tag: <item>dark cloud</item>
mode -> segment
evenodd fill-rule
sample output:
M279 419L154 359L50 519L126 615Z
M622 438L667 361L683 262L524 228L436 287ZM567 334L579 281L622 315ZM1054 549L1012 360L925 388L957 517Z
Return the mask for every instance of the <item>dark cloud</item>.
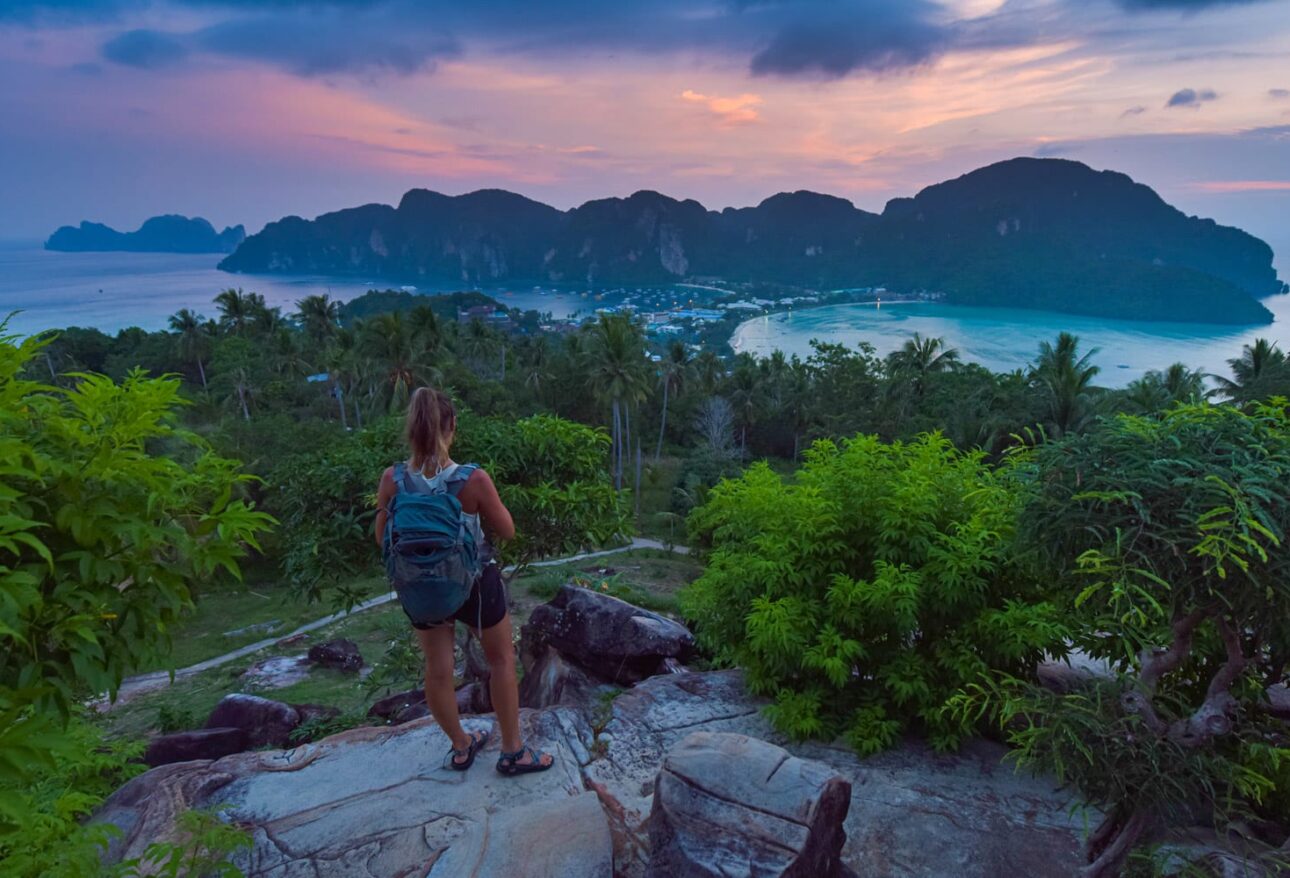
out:
M1139 105L1128 108L1121 113L1121 118L1132 116L1140 115L1148 111L1146 106Z
M1270 88L1267 93L1269 97L1275 100L1284 100L1290 98L1290 89L1284 88Z
M137 29L122 33L103 45L102 54L104 58L118 64L144 69L156 69L175 65L184 60L189 52L182 43L169 35L151 30Z
M858 71L880 72L922 64L944 50L951 41L951 33L935 20L936 9L927 3L913 0L899 4L864 2L849 4L844 15L830 8L812 21L806 17L784 25L751 60L750 69L756 75L802 75L836 78Z
M439 59L458 55L462 49L452 36L415 26L401 27L383 15L374 17L349 14L317 14L308 16L261 16L235 19L199 31L194 38L198 46L214 53L266 62L305 76L334 74L390 72L404 74L433 69Z
M1184 88L1174 93L1165 104L1165 108L1197 107L1202 103L1217 100L1218 96L1216 92L1211 89L1200 89Z

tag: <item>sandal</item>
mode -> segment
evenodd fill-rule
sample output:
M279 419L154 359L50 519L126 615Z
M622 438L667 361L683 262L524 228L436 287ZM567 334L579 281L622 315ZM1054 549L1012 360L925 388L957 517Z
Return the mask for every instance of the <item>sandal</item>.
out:
M541 758L547 754L534 750L529 746L525 745L513 753L501 753L495 769L500 773L507 776L513 776L521 774L541 772L551 768L554 763L554 758L548 763L542 763ZM529 756L530 762L521 762L525 755Z
M484 747L488 740L489 734L484 731L474 731L469 733L470 743L466 749L462 750L455 748L450 748L444 759L445 766L458 771L465 771L471 767L478 752ZM464 757L464 761L458 761L458 757Z

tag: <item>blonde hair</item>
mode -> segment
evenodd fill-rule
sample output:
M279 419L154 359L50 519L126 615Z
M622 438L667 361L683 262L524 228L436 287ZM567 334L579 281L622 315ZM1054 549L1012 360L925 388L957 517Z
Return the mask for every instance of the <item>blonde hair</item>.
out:
M429 469L432 473L443 467L449 458L449 448L455 425L455 409L451 400L447 395L431 387L420 387L414 393L409 404L406 425L406 436L411 452L411 465L414 471L424 472Z

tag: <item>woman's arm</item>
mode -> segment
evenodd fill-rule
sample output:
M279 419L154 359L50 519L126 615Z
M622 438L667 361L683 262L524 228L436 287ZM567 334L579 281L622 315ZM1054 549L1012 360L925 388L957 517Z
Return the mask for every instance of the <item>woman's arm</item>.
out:
M393 475L393 466L385 470L379 483L377 499L377 510L374 527L374 538L378 548L383 550L385 527L388 516L388 505L396 491Z
M515 528L512 516L501 500L491 478L486 471L481 468L472 473L462 493L463 508L468 512L478 512L486 531L492 539L503 541L513 539L515 535Z

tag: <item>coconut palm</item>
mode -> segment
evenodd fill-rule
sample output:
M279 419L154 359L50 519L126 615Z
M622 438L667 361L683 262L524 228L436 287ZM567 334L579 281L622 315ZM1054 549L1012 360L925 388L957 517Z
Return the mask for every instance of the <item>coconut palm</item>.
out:
M740 451L746 453L748 429L756 423L764 401L764 389L757 361L749 354L745 353L738 356L730 376L729 398L736 414L740 429Z
M647 385L643 340L640 328L625 314L604 314L591 328L586 358L587 374L591 390L600 401L610 403L612 447L616 488L621 489L625 454L630 438L630 406L645 397Z
M1264 338L1257 338L1253 345L1245 345L1240 356L1227 361L1232 373L1232 378L1211 374L1217 385L1215 392L1239 404L1267 397L1282 385L1290 384L1290 366L1284 352L1278 349L1276 343Z
M1152 413L1161 412L1181 402L1194 402L1205 397L1204 372L1190 369L1181 363L1174 363L1162 371L1150 370L1141 378L1130 383L1125 392L1125 398L1131 410L1140 413Z
M1090 362L1100 349L1094 348L1080 356L1078 337L1063 331L1058 337L1056 343L1041 342L1037 360L1030 370L1031 383L1045 395L1048 409L1049 423L1056 438L1080 428L1093 414L1094 390L1092 380L1101 370Z
M939 337L923 338L917 331L901 348L887 357L888 369L896 381L894 386L904 383L908 386L916 400L921 400L925 393L928 376L952 370L959 366L959 355L957 350L946 346L944 339Z
M523 371L523 383L537 398L541 399L543 389L551 379L550 364L550 350L546 335L526 337L516 356Z
M240 334L245 330L251 319L255 309L254 294L245 294L241 288L230 288L221 292L215 297L214 302L221 315L220 320L223 325L236 334Z
M719 356L713 350L705 349L695 357L693 370L699 388L704 395L712 396L725 373L725 368Z
M203 317L188 309L182 309L169 318L170 329L177 334L178 349L181 357L191 360L196 363L203 389L208 389L208 385L203 360L209 347L210 339L208 325Z
M359 348L370 359L374 372L380 379L381 395L390 411L406 405L412 390L418 385L438 382L442 376L430 360L430 353L423 340L400 312L375 315L364 323L360 330Z
M679 394L684 388L691 369L689 353L685 345L678 340L672 342L659 366L659 383L663 390L660 428L655 458L656 464L660 459L666 428L669 398L670 394L675 393Z
M327 293L307 296L296 302L297 317L305 332L320 349L335 336L339 327L340 311L340 302L332 299Z

